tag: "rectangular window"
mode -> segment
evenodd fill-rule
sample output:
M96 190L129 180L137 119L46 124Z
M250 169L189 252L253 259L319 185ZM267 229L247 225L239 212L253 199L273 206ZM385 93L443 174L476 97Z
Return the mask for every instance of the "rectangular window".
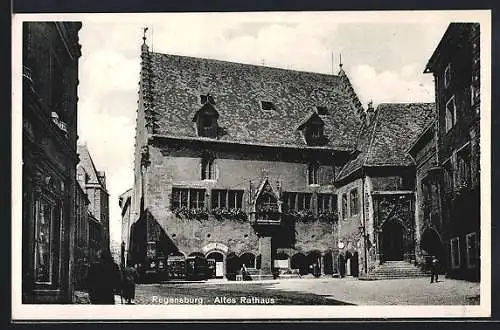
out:
M266 101L261 101L261 106L262 110L276 110L276 108L274 104L272 103L274 102Z
M215 180L215 162L213 158L203 158L201 162L201 179L204 180Z
M446 104L445 123L445 127L447 133L455 124L456 122L456 111L455 98L453 95L448 102Z
M334 209L333 208L334 195L330 194L318 194L318 211L319 213L326 212L330 212Z
M198 189L176 188L172 188L172 203L171 208L172 210L182 208L196 209L197 208L204 208L205 196L205 189Z
M213 189L212 192L212 206L211 204L212 209L219 208L226 208L231 209L235 208L238 209L242 209L243 197L243 190L221 190Z
M284 192L283 195L283 206L287 211L296 209L296 201L297 193L291 192Z
M450 247L451 267L452 269L456 269L460 268L460 254L459 237L455 237L450 240Z
M355 215L359 213L359 202L358 189L356 188L350 191L350 214L351 216Z
M242 207L243 191L241 190L229 190L228 193L228 207L231 209L235 208L237 209L241 209Z
M56 58L54 54L51 54L50 59L50 96L51 108L58 114L59 118L62 122L67 122L66 114L64 111L63 100L64 94L64 77L62 67Z
M348 204L347 195L345 192L343 195L342 193L342 218L345 219L346 219L347 215Z
M448 65L445 70L444 75L444 87L447 88L450 86L451 80L451 64L448 64Z
M297 196L297 211L306 210L310 210L311 208L311 200L312 194L310 193L298 193Z
M445 191L449 192L453 190L454 189L453 170L451 159L450 159L443 164L443 175L444 185Z
M35 282L40 283L51 284L52 280L52 274L53 264L51 249L53 234L53 222L54 210L53 205L43 198L39 203L39 207L36 224L35 233Z
M205 196L205 190L201 189L189 189L189 196L190 194L189 203L189 208L192 209L200 209L204 208Z
M466 235L467 258L467 266L469 269L474 268L477 266L479 258L479 250L477 242L477 236L475 232Z
M470 186L471 182L471 154L470 145L468 145L461 149L457 154L457 165L459 184L462 186Z
M317 163L310 163L308 167L308 183L311 185L318 185L319 183L319 164Z

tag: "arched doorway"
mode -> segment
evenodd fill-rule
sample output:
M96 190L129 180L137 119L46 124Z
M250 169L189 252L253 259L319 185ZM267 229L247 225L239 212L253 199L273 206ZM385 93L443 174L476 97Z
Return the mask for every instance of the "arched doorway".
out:
M316 250L315 250L308 253L307 257L308 273L314 274L317 275L321 273L321 252Z
M334 273L333 256L332 251L326 251L322 258L323 265L325 274L330 275Z
M300 274L304 275L308 273L308 267L307 260L306 256L302 253L298 253L294 254L291 259L291 268L294 269L298 269Z
M246 267L249 268L256 268L256 262L255 264L256 258L254 254L250 252L245 252L247 253L243 253L240 257L240 261L243 266L244 263Z
M238 256L233 252L232 252L226 256L226 278L230 280L234 280L236 279L236 275L238 274L240 270L242 265Z
M206 257L210 270L211 270L212 278L223 278L224 274L224 255L220 252L216 251L212 251L212 252L207 253Z
M405 229L400 221L394 220L387 220L383 226L382 233L382 249L383 261L390 261L403 260L404 254L404 237Z
M423 252L424 252L424 256L426 260L426 264L430 265L431 257L435 255L440 262L444 262L444 251L442 242L440 237L436 230L432 228L426 228L423 233L421 238L420 247Z

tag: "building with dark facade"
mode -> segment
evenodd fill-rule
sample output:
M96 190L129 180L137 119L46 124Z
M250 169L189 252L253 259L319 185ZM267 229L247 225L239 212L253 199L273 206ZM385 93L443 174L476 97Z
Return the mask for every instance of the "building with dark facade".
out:
M134 182L128 207L126 195L122 201L122 214L128 214L130 222L122 228L122 239L126 246L129 264L140 263L147 268L158 267L149 257L180 258L195 255L206 257L214 267L214 276L232 278L243 263L257 279L294 270L305 275L315 270L323 274L357 275L376 270L378 263L395 260L408 263L415 261L414 200L415 165L406 150L432 121L435 112L433 104L384 104L364 110L341 65L338 75L330 75L155 53L144 42L143 47L136 133Z
M428 62L425 72L432 72L435 81L437 117L437 121L433 129L435 132L434 137L437 150L435 163L439 166L441 175L439 194L434 194L433 200L439 198L441 214L439 220L429 220L442 223L437 232L440 240L436 245L442 244L442 252L438 253L443 256L442 262L446 268L448 275L452 277L479 280L480 259L479 254L480 220L480 27L478 23L451 23Z
M88 210L89 242L89 250L88 259L95 260L99 249L110 249L109 218L109 194L106 188L106 176L104 171L98 171L95 166L87 146L85 145L78 145L78 153L80 158L80 162L77 167L77 178L79 183L85 191L89 201Z
M78 42L78 32L81 27L81 22L24 22L23 27L23 86L22 103L23 111L22 224L22 298L23 303L71 303L73 294L73 262L77 183L76 182L76 166L79 158L76 151L77 135L77 105L78 61L81 55L80 46Z

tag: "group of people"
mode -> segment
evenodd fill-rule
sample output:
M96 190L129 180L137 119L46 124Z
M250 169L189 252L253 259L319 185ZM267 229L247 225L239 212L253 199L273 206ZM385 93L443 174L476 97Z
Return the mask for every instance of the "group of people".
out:
M116 264L109 250L104 250L99 252L99 261L91 265L88 272L87 281L87 287L91 304L115 304L115 294L118 290L121 299L125 299L127 304L132 304L135 298L135 285L139 278L138 265L131 267L122 267L122 269Z

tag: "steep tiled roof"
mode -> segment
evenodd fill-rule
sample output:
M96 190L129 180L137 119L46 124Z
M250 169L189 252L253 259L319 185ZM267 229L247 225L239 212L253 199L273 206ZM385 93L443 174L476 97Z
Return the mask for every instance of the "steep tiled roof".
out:
M434 103L396 103L392 104L381 104L378 106L374 116L369 125L364 127L358 139L357 152L352 160L346 164L339 175L339 180L342 180L358 169L364 166L382 167L383 166L409 166L413 163L407 152L408 148L429 124L433 121L435 114L435 107Z
M209 92L214 97L219 118L218 123L222 133L218 138L220 141L300 147L306 146L301 132L297 130L298 125L317 106L326 106L329 114L320 116L325 123L324 132L329 141L326 147L341 150L348 150L355 147L357 133L362 125L358 114L359 102L350 92L345 80L339 76L289 70L182 56L154 53L150 52L146 62L151 71L152 104L155 117L154 134L184 138L197 138L196 128L191 120L196 112L201 108L200 95L205 95ZM268 101L274 104L276 110L262 110L260 101Z
M101 185L105 190L105 184L99 179L98 171L95 166L92 158L86 145L77 145L77 152L80 158L80 162L77 166L82 166L89 178L88 183Z

